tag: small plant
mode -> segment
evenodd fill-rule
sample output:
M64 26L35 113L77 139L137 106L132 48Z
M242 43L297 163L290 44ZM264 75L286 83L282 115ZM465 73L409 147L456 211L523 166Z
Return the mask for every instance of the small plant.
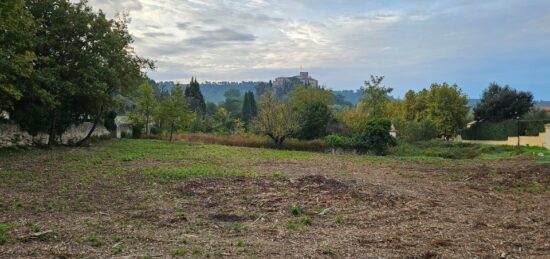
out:
M114 255L119 254L123 252L123 249L122 245L118 245L114 248L114 252L112 253L116 254Z
M293 222L290 222L286 224L286 228L289 230L295 230L297 229L297 225Z
M89 235L86 239L90 244L90 245L94 247L98 247L102 246L102 242L101 238L97 236L92 234L93 235Z
M134 158L130 155L127 154L122 157L122 161L126 162L134 160Z
M346 221L346 217L345 217L341 215L337 215L335 218L335 223L340 224L344 223Z
M171 252L172 257L177 257L184 256L187 252L186 248L181 246Z
M299 218L299 222L304 225L311 225L312 223L311 217L310 219L308 216L302 216L300 217Z
M231 230L233 230L235 232L240 232L247 229L247 227L242 225L241 223L235 223L231 225Z
M299 205L295 204L291 207L290 214L296 217L302 214L304 209Z
M41 226L38 224L36 223L31 225L31 230L35 233L40 232L41 230Z
M196 246L195 248L194 246L192 253L197 256L202 255L203 252L202 251L201 247Z
M239 247L243 247L245 244L245 242L241 239L239 239L236 241L236 245Z
M0 224L0 245L2 245L6 243L8 239L7 234L8 230L9 232L10 226L7 224Z

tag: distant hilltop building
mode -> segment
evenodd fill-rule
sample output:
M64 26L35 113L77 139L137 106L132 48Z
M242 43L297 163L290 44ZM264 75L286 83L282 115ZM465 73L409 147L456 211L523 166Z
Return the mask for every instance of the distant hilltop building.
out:
M300 74L296 76L288 77L277 77L273 83L273 87L280 93L288 93L298 85L302 85L308 87L312 87L319 88L318 81L310 76L308 72L300 72Z

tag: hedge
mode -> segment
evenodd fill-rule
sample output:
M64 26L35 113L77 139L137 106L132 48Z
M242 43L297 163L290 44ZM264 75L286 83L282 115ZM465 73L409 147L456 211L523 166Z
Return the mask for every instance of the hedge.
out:
M513 119L497 123L487 122L480 122L469 128L462 130L461 135L463 139L468 140L506 140L510 137L514 137L518 135L518 121ZM522 136L538 136L540 133L545 131L544 123L549 123L550 121L523 121L519 120L519 134Z

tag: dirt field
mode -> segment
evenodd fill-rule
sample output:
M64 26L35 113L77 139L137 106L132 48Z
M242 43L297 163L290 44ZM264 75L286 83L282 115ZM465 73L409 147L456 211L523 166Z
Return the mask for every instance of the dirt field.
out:
M107 141L88 148L0 152L0 258L163 258L167 257L254 258L360 258L377 257L396 258L550 258L550 164L537 163L528 155L500 160L406 160L350 155L336 155L272 150L143 140Z

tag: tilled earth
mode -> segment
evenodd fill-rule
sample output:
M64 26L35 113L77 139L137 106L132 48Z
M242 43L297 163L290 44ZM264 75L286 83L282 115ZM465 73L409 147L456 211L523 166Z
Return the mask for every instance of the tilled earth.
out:
M156 160L131 161L122 172L112 173L107 167L120 164L106 161L84 174L75 173L78 169L61 169L63 150L55 150L51 153L32 156L19 155L1 161L0 172L7 181L1 184L0 222L8 225L5 244L0 245L0 258L164 258L168 257L253 258L475 258L550 258L550 165L536 163L528 156L498 160L468 160L418 161L349 159L344 156L319 155L311 159L256 159L240 157L238 164L258 172L256 176L201 176L160 181L140 174L139 168L167 165ZM31 176L14 175L15 170L27 172ZM85 152L101 152L102 148L88 148ZM254 152L254 149L234 148L240 152Z

